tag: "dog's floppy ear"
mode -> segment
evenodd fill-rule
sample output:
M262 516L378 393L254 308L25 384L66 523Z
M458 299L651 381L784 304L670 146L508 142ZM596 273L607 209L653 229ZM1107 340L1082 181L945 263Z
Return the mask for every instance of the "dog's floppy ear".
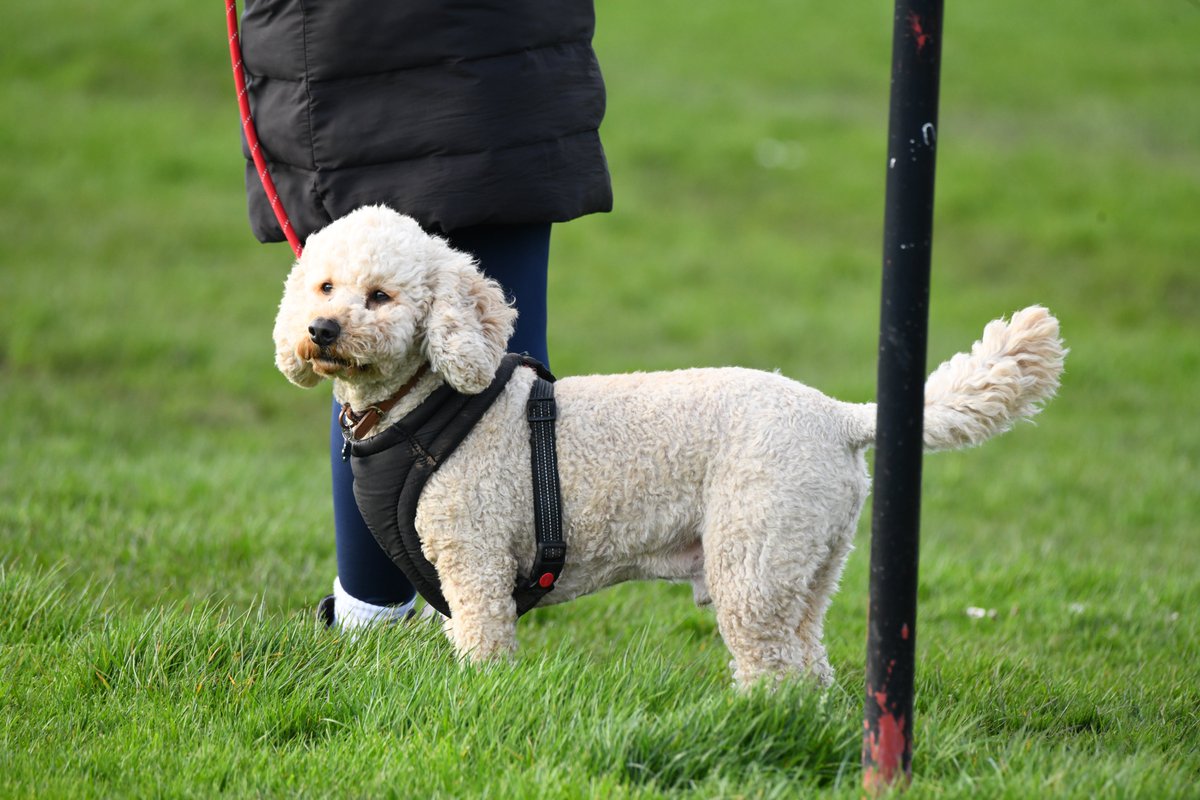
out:
M425 334L426 355L433 371L439 374L456 390L465 394L478 394L490 384L506 351L517 313L507 302L500 284L480 273L469 255L453 250L443 240L435 240L433 299L427 316Z
M297 348L307 337L308 322L300 302L303 281L298 261L285 281L285 289L275 323L273 334L275 345L275 364L289 381L304 388L312 388L322 379L311 368L308 362L298 357Z

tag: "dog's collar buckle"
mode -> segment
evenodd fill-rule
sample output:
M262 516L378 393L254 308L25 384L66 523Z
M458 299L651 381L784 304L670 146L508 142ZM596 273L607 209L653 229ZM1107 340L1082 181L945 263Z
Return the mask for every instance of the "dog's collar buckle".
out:
M369 406L361 412L355 412L348 403L344 403L338 417L339 424L345 442L342 453L344 462L349 458L352 442L360 440L402 399L412 390L428 369L428 364L422 364L410 379L391 396L377 404Z

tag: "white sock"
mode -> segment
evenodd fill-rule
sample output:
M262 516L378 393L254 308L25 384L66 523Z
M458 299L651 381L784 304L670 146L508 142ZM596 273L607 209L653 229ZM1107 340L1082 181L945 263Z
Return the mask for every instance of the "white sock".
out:
M345 591L339 580L335 578L333 589L334 593L334 624L342 629L349 630L373 624L383 624L404 619L415 604L415 597L406 603L397 605L383 606L374 605L355 598Z

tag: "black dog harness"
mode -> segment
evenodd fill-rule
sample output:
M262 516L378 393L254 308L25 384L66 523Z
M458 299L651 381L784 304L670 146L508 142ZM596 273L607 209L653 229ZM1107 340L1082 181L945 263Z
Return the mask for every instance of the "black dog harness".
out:
M537 372L526 409L531 439L536 553L531 576L518 581L514 594L518 616L530 610L553 588L565 562L566 546L562 538L561 507L554 428L557 414L552 375L537 361L527 356L510 354L505 357L492 383L478 395L464 395L443 384L399 422L367 440L355 441L350 430L343 426L354 476L354 493L360 510L378 544L407 577L427 603L449 618L450 614L435 567L424 557L414 521L422 488L488 410L519 366L533 367Z

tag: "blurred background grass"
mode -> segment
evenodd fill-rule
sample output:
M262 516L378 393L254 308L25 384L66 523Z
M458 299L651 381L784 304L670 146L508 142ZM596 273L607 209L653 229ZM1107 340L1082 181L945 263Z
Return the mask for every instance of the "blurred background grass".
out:
M0 51L0 259L4 316L0 348L0 561L37 573L58 565L72 590L104 584L114 608L213 601L297 614L327 590L334 572L326 459L327 393L297 391L273 370L270 327L291 254L286 245L258 246L246 225L237 115L220 5L168 0L117 3L5 3L6 46ZM1173 675L1184 652L1196 653L1200 428L1193 423L1200 369L1200 102L1200 7L1190 0L1132 4L984 2L949 6L945 26L930 365L969 345L988 319L1038 301L1059 314L1071 350L1062 392L1041 419L980 450L927 460L921 654L932 676L950 669L946 692L972 674L971 649L998 646L1035 675L1052 658L1060 674L1098 685L1153 661ZM558 374L736 364L781 371L849 401L873 398L885 158L891 4L600 0L597 45L610 95L603 133L615 185L616 210L556 227L552 243L551 352ZM547 637L603 652L640 625L670 625L682 642L712 639L711 618L689 609L686 590L626 586L526 626L535 645ZM831 652L843 672L861 670L867 551L859 547L830 617ZM999 609L986 632L962 614L966 604ZM1117 648L1133 621L1141 639ZM1196 697L1172 683L1172 703ZM720 649L703 646L704 658L717 665Z

